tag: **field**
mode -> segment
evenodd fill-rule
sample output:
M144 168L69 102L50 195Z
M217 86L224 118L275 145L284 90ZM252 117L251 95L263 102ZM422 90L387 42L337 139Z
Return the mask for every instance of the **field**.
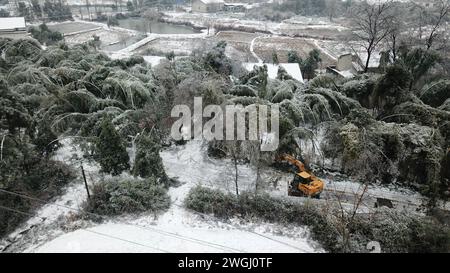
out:
M99 28L98 24L93 24L85 22L65 22L61 23L52 23L48 24L48 26L51 30L60 32L64 34L66 34L83 31L91 30Z

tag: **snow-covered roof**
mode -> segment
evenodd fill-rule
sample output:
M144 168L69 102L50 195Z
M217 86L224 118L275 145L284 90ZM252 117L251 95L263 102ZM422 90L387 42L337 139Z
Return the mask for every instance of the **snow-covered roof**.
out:
M149 63L153 66L155 66L159 64L164 58L165 60L165 57L157 56L143 56L144 60L148 63Z
M26 26L24 17L2 17L4 18L0 18L0 31L5 30L13 30L17 28L25 28Z
M198 0L205 4L213 4L224 3L224 0Z
M293 78L303 83L303 79L299 64L297 63L281 63L277 65L276 64L262 63L243 63L244 68L248 71L252 71L255 65L256 66L261 66L266 65L268 69L268 77L271 79L275 79L277 76L279 67L283 67L288 74L289 75Z

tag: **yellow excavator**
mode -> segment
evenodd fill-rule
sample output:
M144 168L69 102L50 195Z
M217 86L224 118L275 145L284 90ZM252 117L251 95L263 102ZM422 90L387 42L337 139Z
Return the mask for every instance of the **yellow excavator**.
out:
M305 169L305 165L301 161L290 155L284 154L278 160L287 162L291 165L296 168L295 175L294 179L291 182L288 189L288 195L293 196L304 196L316 198L320 198L320 195L324 188L324 182Z

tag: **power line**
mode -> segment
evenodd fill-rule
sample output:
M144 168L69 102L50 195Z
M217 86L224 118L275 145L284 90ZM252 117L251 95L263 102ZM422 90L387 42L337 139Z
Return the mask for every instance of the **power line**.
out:
M199 239L181 235L172 232L164 231L155 228L149 227L133 224L133 226L153 231L163 235L191 242L218 249L223 250L228 250L234 252L246 252L241 250L226 246L210 242ZM2 192L31 200L38 201L45 204L64 208L75 211L92 215L104 219L106 216L91 212L82 211L81 209L74 208L64 205L58 204L48 203L44 200L23 194L10 191L4 189L0 189L0 192ZM41 218L43 217L36 216L36 217ZM31 214L30 214L28 215L35 216Z
M168 251L164 250L160 248L150 246L146 245L136 242L126 239L121 238L116 236L114 236L107 234L91 230L85 229L82 230L85 231L95 234L119 240L137 245L152 249L166 253L171 253Z
M155 247L146 245L141 243L115 236L91 230L85 229L82 230L93 234L94 234L118 240L132 244L148 248L162 252L169 253L171 252ZM27 215L39 218L45 221L46 219L45 217L41 217L25 212L11 208L3 206L0 205L0 209L1 209L13 212L24 215Z
M254 231L248 230L246 230L246 231L256 235L273 241L290 247L305 252L310 252L306 250L281 241L267 236ZM207 214L189 209L177 204L174 204L174 205L187 210L195 214L197 214L205 217L212 218L217 219L215 220L220 220L219 218L212 215ZM236 228L240 228L237 225L231 224L230 225Z
M0 209L3 209L9 211L18 213L24 215L30 216L34 216L33 214L20 211L12 208L6 207L0 205ZM41 218L44 219L46 218Z

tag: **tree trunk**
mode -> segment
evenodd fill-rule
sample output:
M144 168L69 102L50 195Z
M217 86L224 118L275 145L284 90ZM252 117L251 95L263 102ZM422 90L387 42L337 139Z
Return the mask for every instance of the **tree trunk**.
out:
M396 37L394 34L393 39L393 46L392 50L393 58L393 62L395 62L397 58L397 54L396 43Z
M234 159L235 177L235 184L236 196L239 196L238 180L238 170L237 159L236 157L232 158Z
M256 194L257 194L259 190L260 178L260 165L259 158L257 162L256 177L255 193Z
M367 73L369 68L369 64L371 56L371 51L368 50L367 53L367 57L365 66L364 71L364 73Z

